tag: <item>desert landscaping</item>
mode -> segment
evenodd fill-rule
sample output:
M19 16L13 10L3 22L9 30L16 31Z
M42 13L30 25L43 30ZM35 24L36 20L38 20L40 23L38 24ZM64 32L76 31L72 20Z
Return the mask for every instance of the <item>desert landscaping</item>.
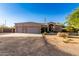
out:
M58 35L45 35L45 38L43 38L42 34L34 34L20 33L0 33L0 56L68 56L77 55L75 56L79 55L79 46L78 48L79 44L79 37L69 38L67 39L71 39L73 40L67 43L63 42L64 39L61 37L56 36Z
M67 53L71 54L72 55L77 55L75 56L79 55L79 36L74 36L66 39L70 40L69 39L71 40L68 42L64 42L64 39L62 37L58 37L55 35L51 36L53 35L49 36L51 35L47 35L46 37L48 42L52 45L55 45L57 48L58 49Z
M17 4L13 3L11 4L8 3L4 4L6 3L1 3L0 6L1 7L0 10L1 11L0 16L1 16L0 19L1 20L0 23L0 56L79 56L79 4L77 3L78 4L72 3L73 4L69 3L68 4L66 3L55 3L57 4L53 3L45 3L47 4L43 3L42 4L40 3L15 3Z

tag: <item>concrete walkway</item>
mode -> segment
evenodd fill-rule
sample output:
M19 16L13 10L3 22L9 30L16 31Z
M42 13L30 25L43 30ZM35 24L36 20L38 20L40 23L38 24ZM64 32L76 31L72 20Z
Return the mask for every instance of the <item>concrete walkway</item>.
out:
M42 34L35 34L23 33L0 33L0 37L42 37Z

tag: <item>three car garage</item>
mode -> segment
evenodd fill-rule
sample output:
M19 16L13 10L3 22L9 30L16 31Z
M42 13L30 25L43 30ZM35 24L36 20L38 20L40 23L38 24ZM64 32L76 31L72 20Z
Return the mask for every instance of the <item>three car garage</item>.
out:
M15 26L16 30L15 28L16 33L41 33L41 28L42 24L41 23L29 22L25 22L23 23L15 23Z

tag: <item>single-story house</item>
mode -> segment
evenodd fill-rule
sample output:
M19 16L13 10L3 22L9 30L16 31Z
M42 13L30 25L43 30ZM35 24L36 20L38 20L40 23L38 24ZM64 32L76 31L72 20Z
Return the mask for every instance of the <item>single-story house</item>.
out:
M30 22L24 22L22 23L15 23L15 32L18 33L41 33L41 27L45 24L40 23Z
M57 24L53 22L46 24L42 23L30 22L24 22L22 23L15 23L15 32L18 33L41 33L41 29L44 27L47 28L47 31L61 31L62 30L62 26L61 25L57 25Z

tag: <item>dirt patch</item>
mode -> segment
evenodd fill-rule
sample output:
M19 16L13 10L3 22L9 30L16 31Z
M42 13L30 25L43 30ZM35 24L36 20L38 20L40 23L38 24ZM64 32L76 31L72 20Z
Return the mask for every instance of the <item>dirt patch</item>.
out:
M79 57L79 38L78 37L76 38L77 37L66 38L68 39L72 39L70 41L66 43L62 41L64 41L65 40L61 37L57 37L56 35L47 35L46 38L48 42L52 45L55 45L57 48L58 49L67 53L74 55L78 55Z

